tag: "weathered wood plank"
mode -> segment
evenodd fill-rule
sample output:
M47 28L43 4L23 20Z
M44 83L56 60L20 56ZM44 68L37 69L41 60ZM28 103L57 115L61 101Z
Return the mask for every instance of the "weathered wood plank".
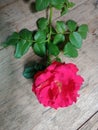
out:
M10 4L6 7L8 8L1 8L0 11L0 32L2 36L0 38L0 42L4 41L6 37L12 33L14 31L18 31L22 29L23 28L27 28L31 30L35 30L36 28L36 22L39 16L41 17L41 16L45 17L43 16L47 16L46 15L45 11L44 11L37 13L31 13L29 7L29 5L25 4L22 0L18 1L18 0L14 2L12 3L14 4Z
M27 4L22 1L24 0L13 0L15 1L9 0L11 1L5 0L7 2L0 1L0 6L1 4L2 8L0 8L0 31L2 36L0 38L0 42L6 40L4 39L14 31L18 31L23 28L27 28L31 30L35 30L36 29L36 25L35 23L38 18L42 16L46 16L46 12L44 11L43 11L36 13L31 13L30 8L30 3L32 2L27 3ZM75 8L80 5L84 3L86 3L84 2L88 0L85 0L81 1L75 0L74 1L76 4L77 5L73 8ZM54 19L60 16L60 15L57 10L56 12L55 10L54 15ZM3 6L4 4L4 8ZM72 10L71 11L72 13Z
M61 55L63 61L76 63L80 69L81 74L85 80L84 84L81 89L80 94L81 95L77 103L67 108L63 109L56 110L45 108L39 104L35 96L31 91L31 86L32 82L25 79L23 77L21 74L23 70L24 65L27 61L34 60L39 60L39 57L37 57L32 53L31 49L26 56L19 60L15 59L12 54L14 53L14 49L11 47L0 51L0 130L57 130L75 130L78 128L90 117L98 110L98 56L97 58L98 50L98 9L94 5L95 1L91 0L85 0L81 1L75 0L78 4L70 13L63 17L58 18L62 20L73 19L80 23L88 23L90 32L89 30L88 38L84 42L83 46L79 53L79 57L75 59L68 59ZM45 11L33 14L29 10L29 6L21 0L8 5L0 10L0 40L2 41L13 31L15 31L25 27L32 30L32 28L36 29L35 21L41 16L45 16ZM58 12L54 12L55 19L59 17ZM97 124L92 124L93 130L97 130L93 128L96 128ZM10 2L6 0L7 4Z
M0 9L7 8L7 6L8 6L16 2L16 0L8 0L10 1L6 0L0 0Z
M94 115L89 118L88 121L87 121L81 126L76 130L98 130L98 110Z

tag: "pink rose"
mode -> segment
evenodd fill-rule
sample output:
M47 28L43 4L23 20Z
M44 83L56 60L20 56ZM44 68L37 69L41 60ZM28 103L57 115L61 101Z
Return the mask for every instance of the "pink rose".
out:
M78 69L75 64L70 63L66 64L67 63L54 62L43 71L38 72L35 76L34 79L34 83L32 87L32 91L34 92L38 99L40 103L41 103L45 106L49 106L56 109L60 107L66 107L73 104L73 102L76 102L77 100L78 95L79 97L78 90L80 90L81 84L82 86L83 79L82 77L76 74L78 70Z

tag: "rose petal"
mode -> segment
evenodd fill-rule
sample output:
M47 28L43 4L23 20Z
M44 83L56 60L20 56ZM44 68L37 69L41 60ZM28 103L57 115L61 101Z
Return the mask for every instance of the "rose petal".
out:
M49 106L55 109L58 109L60 107L66 107L73 104L73 103L77 101L77 97L79 97L78 91L79 91L82 84L84 80L83 79L80 75L77 75L78 68L77 68L75 64L70 63L68 64L58 62L54 62L49 66L45 69L46 70L40 72L35 75L34 82L32 90L36 95L40 103L44 105L45 106Z

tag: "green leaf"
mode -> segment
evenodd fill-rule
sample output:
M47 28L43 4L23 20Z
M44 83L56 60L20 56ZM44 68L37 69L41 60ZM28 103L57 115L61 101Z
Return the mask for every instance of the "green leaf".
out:
M15 57L17 58L21 58L29 49L33 42L32 39L32 32L26 29L22 29L19 33L19 35L20 39L18 39L15 52Z
M65 5L64 9L63 7L61 11L61 16L65 15L68 11L68 9Z
M70 2L67 0L65 0L65 4L64 2L61 12L61 16L65 15L69 10L69 8L71 8L76 4L72 2Z
M10 45L14 45L15 47L15 57L18 58L19 58L25 54L28 50L32 44L33 43L32 36L32 32L26 29L22 29L19 33L15 32L10 36L8 38L6 42L5 43L4 47L6 47Z
M38 27L39 29L43 30L47 28L47 26L49 23L47 18L41 17L43 18L41 18L37 21Z
M63 7L63 3L58 4L54 5L54 6L57 10L61 10Z
M79 34L80 34L83 39L86 39L88 30L88 25L84 24L82 24L78 29Z
M38 30L34 36L35 41L38 42L42 42L40 43L45 42L46 38L46 34L45 31L39 30Z
M81 36L78 32L74 32L69 35L69 39L72 45L73 45L77 48L81 48L82 44L82 40Z
M35 77L34 76L37 72L45 69L45 66L39 63L33 62L33 63L25 67L23 74L24 77L28 79Z
M56 34L53 41L53 44L57 44L61 42L64 42L65 38L66 37L62 34Z
M75 3L71 2L68 2L67 5L68 8L73 8L71 7L75 6Z
M74 58L78 56L78 52L74 46L69 42L65 45L64 50L64 55L66 55L66 56Z
M23 39L22 39L18 41L17 44L15 52L15 57L18 58L22 57L29 49L32 44L32 41L27 41Z
M28 40L32 40L32 32L27 29L22 29L19 33L20 37L23 39Z
M33 47L35 54L36 54L41 57L44 57L46 54L46 48L45 43L35 43Z
M64 3L66 1L64 0L50 0L52 5L61 4L59 3Z
M26 68L25 69L23 73L23 76L28 79L33 78L34 74L35 74L34 69L34 68L35 67L31 66Z
M64 7L64 1L66 0L51 0L51 5L57 9L59 10L62 9L63 5Z
M71 31L71 32L76 30L77 26L77 23L76 22L72 20L68 20L66 23L68 27L69 31Z
M48 50L51 55L57 56L59 53L60 52L57 46L51 43L49 43L48 46Z
M64 34L66 30L66 26L64 22L62 21L57 21L56 24L56 30L59 34L60 33Z
M36 0L36 10L39 11L43 10L47 8L50 2L50 0Z
M3 48L4 47L6 47L10 45L14 45L15 46L16 45L18 40L19 40L19 34L16 32L14 32L11 36L10 35L4 43L2 43Z

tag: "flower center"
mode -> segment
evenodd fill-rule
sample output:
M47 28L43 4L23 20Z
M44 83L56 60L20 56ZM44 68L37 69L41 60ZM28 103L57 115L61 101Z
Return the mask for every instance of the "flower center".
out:
M55 83L57 86L60 93L61 93L62 89L62 83L61 82L56 80Z

